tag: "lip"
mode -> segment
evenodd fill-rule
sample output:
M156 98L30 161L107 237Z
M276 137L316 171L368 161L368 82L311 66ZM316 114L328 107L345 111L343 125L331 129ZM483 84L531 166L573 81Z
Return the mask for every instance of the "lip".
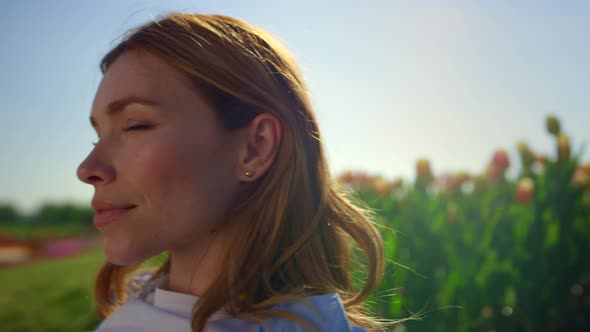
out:
M116 204L106 201L95 198L95 199L92 200L91 205L93 209L97 212L101 212L102 210L123 209L133 207L136 205L128 204Z
M97 210L93 218L93 222L95 226L100 229L113 222L126 216L131 213L135 206L123 208L103 209Z

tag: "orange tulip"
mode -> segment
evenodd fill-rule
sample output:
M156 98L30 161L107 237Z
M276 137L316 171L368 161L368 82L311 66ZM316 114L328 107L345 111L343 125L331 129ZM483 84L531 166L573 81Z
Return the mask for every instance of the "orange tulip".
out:
M589 165L580 165L576 170L574 174L572 179L572 183L577 187L583 188L589 185L590 185L590 169Z
M429 161L425 159L421 159L417 161L416 166L416 171L418 176L421 177L432 177L432 174Z
M535 161L543 166L545 166L547 162L547 160L546 156L542 155L536 155L535 157Z
M366 174L362 172L357 172L347 171L338 177L338 181L356 190L363 189L367 189L372 187L373 181L373 177Z
M530 203L533 198L534 192L534 184L533 180L527 177L528 178L522 178L522 179L518 181L516 192L516 197L519 202L526 204Z
M460 187L466 182L471 180L471 175L470 175L466 172L462 171L457 173L456 172L455 176L457 183L458 187Z
M381 196L384 196L390 193L392 189L392 185L381 178L375 178L373 182L373 188L376 193Z
M565 134L561 133L557 135L558 151L558 156L560 160L568 160L570 157L571 149L569 136Z

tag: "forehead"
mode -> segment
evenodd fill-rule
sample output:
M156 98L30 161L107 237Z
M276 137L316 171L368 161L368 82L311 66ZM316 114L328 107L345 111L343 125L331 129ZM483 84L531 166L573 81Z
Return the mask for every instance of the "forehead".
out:
M131 96L155 100L159 103L165 103L176 100L182 95L191 92L190 83L179 71L156 56L144 51L130 50L123 53L112 63L105 73L97 91L92 107L95 112L104 109L111 101L127 98Z

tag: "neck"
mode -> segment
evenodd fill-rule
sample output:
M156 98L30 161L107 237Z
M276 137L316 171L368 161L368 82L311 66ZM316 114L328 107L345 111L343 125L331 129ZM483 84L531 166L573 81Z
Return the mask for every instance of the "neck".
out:
M224 234L220 232L211 235L206 241L197 243L193 246L185 248L170 250L170 259L171 263L168 281L168 285L164 285L168 290L198 296L202 296L214 281L221 269L221 258L224 253Z

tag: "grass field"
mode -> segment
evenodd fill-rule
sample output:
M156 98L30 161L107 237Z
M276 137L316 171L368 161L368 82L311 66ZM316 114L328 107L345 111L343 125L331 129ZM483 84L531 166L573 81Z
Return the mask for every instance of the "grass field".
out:
M6 236L21 239L43 239L55 237L83 235L99 235L98 231L93 227L88 225L76 224L50 225L45 225L9 223L0 223L0 236Z
M102 247L98 247L72 258L47 260L25 265L0 269L0 332L31 331L47 332L52 331L94 331L100 320L94 310L92 299L92 289L95 277L99 267L105 259ZM148 259L141 267L151 267L160 265L167 259L167 253Z
M91 291L94 278L98 268L104 259L103 249L97 248L89 251L79 256L72 258L39 262L25 266L5 268L0 270L0 329L5 332L23 331L92 331L97 325L99 320L93 309Z

